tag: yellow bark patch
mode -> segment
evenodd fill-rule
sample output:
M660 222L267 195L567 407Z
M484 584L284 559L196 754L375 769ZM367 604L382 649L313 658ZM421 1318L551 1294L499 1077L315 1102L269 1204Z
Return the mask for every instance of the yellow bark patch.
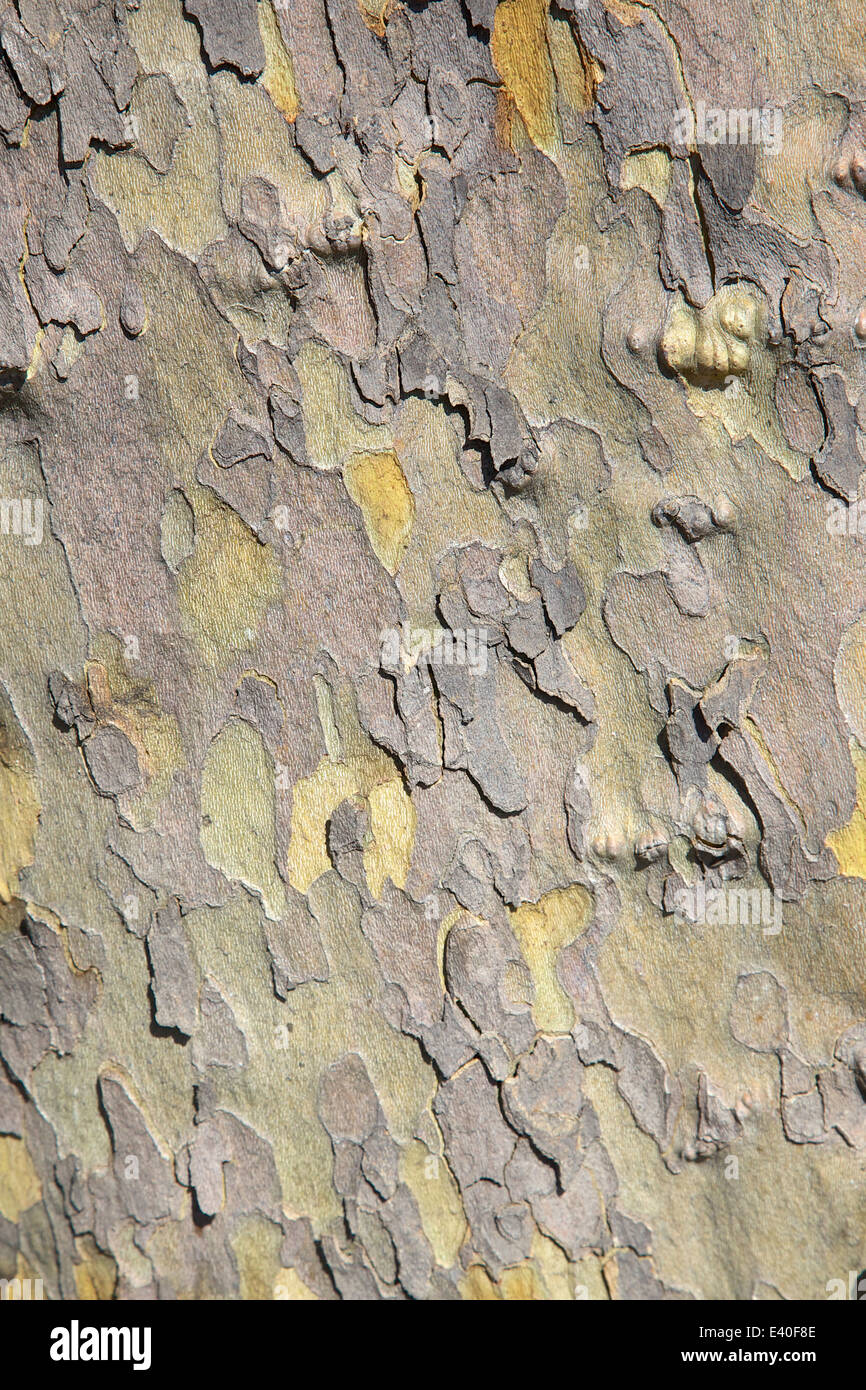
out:
M175 146L170 169L166 174L157 173L134 149L112 152L93 149L88 165L89 176L102 197L115 212L127 248L131 251L149 228L156 232L168 245L189 256L196 256L209 244L227 235L228 227L221 203L218 177L204 173L220 168L220 145L211 104L208 80L200 62L200 38L195 25L172 0L151 0L145 8L129 14L129 35L143 73L165 73L181 96L185 110L184 123Z
M369 813L369 840L363 855L365 872L371 892L378 896L387 877L400 889L406 885L416 827L416 813L396 765L381 748L374 744L359 723L354 693L350 685L334 688L320 676L314 681L319 721L327 753L313 774L298 781L293 788L291 835L288 853L288 873L291 884L305 894L314 882L332 867L326 845L326 824L341 801L354 796L366 801Z
M371 817L371 842L364 853L364 867L370 891L378 898L387 877L399 888L405 887L415 834L416 813L394 766L383 754L380 760L374 754L369 757L350 757L341 763L325 757L312 775L294 785L291 836L288 854L289 882L305 894L313 882L332 867L326 845L326 826L330 817L343 800L358 794L368 797Z
M470 1267L460 1285L461 1296L466 1301L497 1301L501 1299L501 1294L485 1269L477 1264Z
M269 0L260 0L258 8L258 22L266 57L266 65L261 81L275 105L290 123L295 121L299 109L299 101L295 83L291 57L285 46L274 9Z
M117 1266L114 1259L100 1250L91 1236L85 1236L75 1240L76 1250L82 1261L74 1265L73 1270L78 1300L86 1301L107 1301L112 1299L117 1279Z
M94 631L91 641L92 659L84 664L89 696L99 722L117 725L134 746L143 775L142 786L124 798L124 816L137 830L150 827L158 805L169 791L174 773L184 762L182 739L176 719L161 710L155 686L135 671L135 655L127 659L125 645L114 634Z
M372 842L364 856L364 864L369 888L375 897L380 897L387 877L399 887L405 886L409 860L414 839L416 812L398 776L387 782L371 786L368 796L370 811Z
M344 466L355 453L391 448L392 436L386 427L369 424L354 408L348 372L336 356L320 343L307 342L298 353L293 362L301 387L301 407L310 463L317 469L329 470Z
M511 924L535 984L533 1012L537 1028L542 1032L565 1033L570 1031L575 1022L573 1006L556 977L556 965L561 949L579 936L589 921L591 904L587 891L578 884L567 888L553 890L539 899L538 903L524 903L511 913Z
M282 1238L280 1230L270 1221L260 1216L252 1216L241 1222L233 1234L230 1241L237 1264L240 1281L240 1295L242 1300L269 1300L273 1298L279 1266L278 1253Z
M295 1269L286 1267L278 1269L274 1293L274 1299L284 1301L318 1301L318 1296L309 1289L300 1278Z
M669 193L671 180L671 159L665 150L655 149L632 154L623 160L620 176L620 186L625 192L639 186L652 197L659 207L664 207Z
M471 1266L460 1286L461 1296L466 1301L542 1301L546 1299L546 1291L537 1271L531 1263L525 1264L504 1270L498 1284L493 1281L484 1267L477 1265Z
M387 20L393 8L393 0L357 0L359 10L365 24L380 37L384 37Z
M423 1229L439 1266L448 1269L455 1264L466 1233L467 1224L457 1185L445 1161L429 1151L423 1143L414 1139L401 1154L401 1176L416 1198Z
M496 10L491 46L494 63L523 120L530 138L536 146L546 152L550 151L558 141L554 78L547 39L548 0L502 0Z
M547 39L555 74L556 88L561 102L577 111L589 110L594 103L597 89L604 77L603 69L581 43L577 34L565 18L558 18L551 14L548 22Z
M374 551L383 565L392 575L396 573L409 542L415 511L415 503L396 454L392 451L355 454L347 463L344 470L344 479L349 494L361 510L366 530Z
M853 744L851 751L856 773L857 785L857 805L848 824L827 836L826 842L838 861L840 873L849 877L866 878L866 752Z
M282 591L279 565L271 550L260 543L241 518L209 492L203 491L195 500L195 544L193 552L181 565L178 572L178 602L188 629L198 642L207 661L213 666L224 666L237 651L250 649L255 641L257 628L267 608L280 602Z
M546 1289L534 1265L527 1264L503 1271L500 1283L503 1298L507 1301L537 1301L546 1299Z
M848 723L851 732L862 746L866 748L866 614L849 627L843 635L834 667L834 683L839 705Z
M19 871L33 862L35 837L40 811L40 806L35 775L35 763L29 743L4 692L0 691L0 903L8 904L17 893Z
M258 731L242 720L232 720L225 726L209 748L203 771L201 797L202 819L200 837L203 851L209 863L231 880L237 880L260 893L266 914L276 921L285 913L285 891L276 870L275 799L275 766Z
M41 1199L42 1192L41 1184L23 1140L10 1136L0 1136L0 1214L13 1224L19 1221L21 1214Z
M606 0L607 9L617 17L624 26L631 27L641 23L643 18L641 5L624 3L624 0Z
M397 158L395 165L395 175L400 192L415 213L422 202L421 192L415 168L402 158Z

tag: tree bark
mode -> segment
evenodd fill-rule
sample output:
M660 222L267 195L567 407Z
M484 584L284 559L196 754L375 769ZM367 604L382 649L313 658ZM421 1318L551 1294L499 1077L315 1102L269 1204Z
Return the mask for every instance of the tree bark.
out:
M50 1299L826 1299L863 1267L861 1175L866 1145L866 631L860 502L866 309L866 88L859 7L622 0L15 0L0 18L0 1027L0 1279L40 1279Z

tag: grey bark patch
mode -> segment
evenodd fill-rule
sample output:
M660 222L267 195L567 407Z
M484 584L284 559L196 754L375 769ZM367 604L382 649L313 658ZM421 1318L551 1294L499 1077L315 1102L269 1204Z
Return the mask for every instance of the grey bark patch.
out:
M692 195L690 170L686 159L676 158L670 164L670 187L662 212L659 260L662 279L669 289L681 288L689 303L696 307L703 307L713 295L713 283L698 216Z
M174 1180L170 1163L158 1146L146 1123L144 1116L121 1079L111 1074L103 1074L99 1080L99 1095L108 1126L113 1155L113 1170L119 1207L141 1224L147 1224L170 1216L177 1207L181 1193Z
M172 904L158 913L147 934L146 945L152 980L155 1020L160 1027L177 1030L188 1037L194 1032L197 1020L197 974L190 952L182 919L176 904Z
M471 1228L471 1249L479 1255L495 1279L499 1277L503 1268L529 1258L535 1227L528 1203L510 1201L508 1192L497 1184L482 1180L469 1187L464 1195L464 1205Z
M193 1065L202 1071L211 1066L240 1069L247 1065L248 1053L244 1034L238 1026L232 1009L212 980L206 979L202 985L200 997L200 1009L201 1025L196 1030L192 1045Z
M675 1078L671 1078L664 1065L648 1043L635 1035L624 1033L619 1037L618 1048L619 1064L618 1089L631 1110L638 1126L653 1138L662 1151L669 1145L681 1099L681 1087Z
M444 965L446 982L449 992L481 1034L496 1036L512 1056L517 1056L529 1046L535 1031L531 1015L532 981L514 938L504 926L457 922L451 929L445 943Z
M506 814L516 814L527 806L527 796L515 759L502 734L495 716L495 669L482 675L471 672L465 667L438 665L432 670L439 697L439 709L444 731L444 765L452 769L464 769L492 806Z
M819 449L825 439L825 427L824 418L815 391L805 370L793 363L780 368L775 385L775 401L785 438L791 447L811 457Z
M43 324L54 323L73 325L82 336L94 333L102 326L104 315L102 303L95 291L73 270L63 271L56 275L51 275L43 256L29 257L24 272L28 292L39 319Z
M417 1028L426 1028L435 1024L442 1012L443 991L439 972L438 949L439 921L389 882L384 885L380 901L372 905L362 914L361 927L374 952L384 979L400 989L405 998L410 1018Z
M92 779L101 793L107 796L119 796L134 789L142 782L137 750L120 728L112 725L98 727L82 744L83 755Z
M257 22L257 7L254 0L184 0L184 10L200 24L202 35L202 45L209 61L214 68L229 66L244 77L258 77L265 68L265 53Z
M579 678L560 643L554 643L536 658L533 664L536 688L545 695L575 710L585 723L592 723L596 717L596 704L592 692Z
M279 923L267 921L265 925L265 939L270 960L274 992L278 998L286 1000L293 989L312 981L326 983L330 975L329 963L313 918L306 902L293 890L287 888L287 912Z
M140 74L136 81L130 105L130 113L135 134L135 150L156 173L165 174L171 169L177 144L189 123L187 111L171 80L165 74Z
M489 1081L481 1062L472 1062L455 1076L441 1085L433 1102L433 1109L443 1131L449 1163L461 1187L465 1188L482 1178L502 1185L505 1181L505 1167L514 1150L518 1138L506 1125L499 1107L496 1087Z
M757 1052L772 1052L782 1047L788 1041L788 1013L786 992L773 975L767 970L739 976L730 1015L731 1032L737 1041Z
M827 428L827 437L814 459L816 472L824 484L838 495L850 501L857 498L859 480L864 464L858 445L859 434L855 412L849 400L843 376L837 371L825 371L812 377L819 396Z
M271 456L271 447L267 438L258 427L256 421L231 410L216 437L212 450L215 461L222 468L232 468L243 462L248 464L259 459L268 460Z
M24 92L36 106L46 106L62 87L64 82L56 69L52 71L50 53L19 24L11 16L9 9L0 29L0 44Z
M536 1151L555 1165L563 1188L567 1187L579 1170L583 1160L579 1150L579 1122L584 1103L582 1088L583 1069L572 1037L552 1039L539 1038L529 1053L522 1057L513 1076L502 1085L503 1108L511 1126L529 1138Z
M189 1149L189 1185L194 1189L199 1210L206 1216L214 1216L223 1206L225 1198L223 1166L232 1156L217 1124L212 1121L205 1121L196 1127L194 1138Z
M586 606L586 595L574 562L568 562L560 570L551 569L537 558L530 561L530 575L534 586L540 591L546 614L557 636L561 637L576 625Z
M119 314L121 325L126 333L131 337L137 337L143 332L147 319L147 310L140 287L132 281L127 281L124 286L121 298Z
M318 1107L319 1118L332 1140L348 1139L361 1145L382 1122L381 1108L362 1059L355 1053L348 1053L323 1074L320 1085Z
M426 1298L434 1268L433 1253L422 1226L417 1201L407 1186L401 1183L380 1209L381 1218L392 1239L396 1256L399 1282L409 1297L417 1300Z

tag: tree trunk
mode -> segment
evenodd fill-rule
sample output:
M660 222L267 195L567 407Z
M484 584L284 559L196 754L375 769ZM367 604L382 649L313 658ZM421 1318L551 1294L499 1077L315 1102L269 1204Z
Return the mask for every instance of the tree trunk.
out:
M858 6L599 0L14 0L0 19L0 577L0 1278L39 1279L48 1298L720 1299L848 1297L864 1260L861 1177L866 1141L866 621L859 503L866 281L866 80Z

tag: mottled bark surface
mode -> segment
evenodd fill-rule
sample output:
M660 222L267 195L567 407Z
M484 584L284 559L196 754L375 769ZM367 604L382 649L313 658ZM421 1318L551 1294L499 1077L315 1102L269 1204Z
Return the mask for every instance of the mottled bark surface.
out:
M557 0L14 0L0 23L0 1279L41 1279L50 1298L741 1299L834 1297L866 1263L866 634L861 476L866 318L866 69L862 4L783 5L777 0Z

